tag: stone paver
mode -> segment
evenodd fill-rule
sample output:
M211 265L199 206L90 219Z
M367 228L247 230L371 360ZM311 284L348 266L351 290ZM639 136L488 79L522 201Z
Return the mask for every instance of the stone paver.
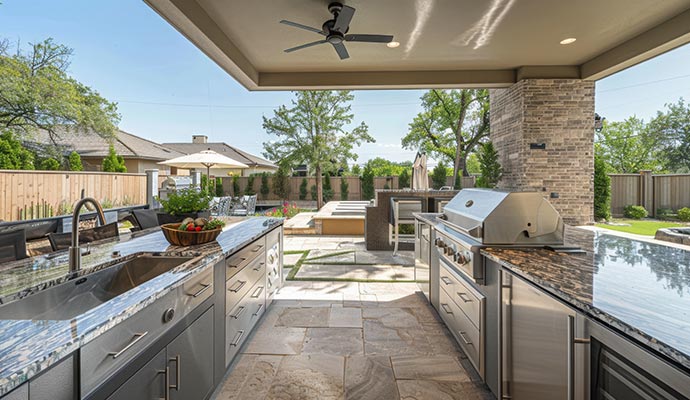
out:
M303 255L304 254L300 253L298 254L285 254L283 257L283 264L286 266L294 266L300 259Z
M345 328L363 328L362 317L362 311L360 308L344 307L343 306L337 307L332 306L329 317L328 326L334 328L338 327Z
M389 265L362 265L348 264L344 265L336 264L303 264L295 276L302 279L314 278L325 279L343 279L366 280L380 280L391 281L400 280L409 281L414 280L414 267L408 267Z

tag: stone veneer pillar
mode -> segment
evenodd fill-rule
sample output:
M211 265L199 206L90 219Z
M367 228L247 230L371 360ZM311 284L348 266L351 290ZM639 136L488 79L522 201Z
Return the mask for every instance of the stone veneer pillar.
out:
M536 190L542 192L560 213L567 224L578 225L593 222L594 92L594 82L572 79L524 79L506 89L490 90L490 137L498 152L504 172L498 187L513 190Z

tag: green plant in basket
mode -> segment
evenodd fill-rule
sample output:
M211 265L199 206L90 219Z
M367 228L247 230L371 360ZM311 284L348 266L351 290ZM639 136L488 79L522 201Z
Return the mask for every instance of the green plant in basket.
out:
M204 218L185 218L182 222L177 229L183 231L191 232L195 232L206 231L221 228L225 225L225 221L218 219L212 219L208 220Z
M181 189L174 193L170 193L167 200L160 200L160 202L166 212L172 215L179 215L187 213L193 213L203 211L208 209L210 201L210 197L205 193L199 192L194 189Z

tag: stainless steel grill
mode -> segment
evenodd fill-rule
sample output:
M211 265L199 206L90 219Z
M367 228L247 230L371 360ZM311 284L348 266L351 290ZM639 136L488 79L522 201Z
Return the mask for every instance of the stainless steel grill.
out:
M164 200L168 198L168 194L175 192L178 190L187 189L192 187L192 176L170 176L161 183L161 187L159 190L159 197Z

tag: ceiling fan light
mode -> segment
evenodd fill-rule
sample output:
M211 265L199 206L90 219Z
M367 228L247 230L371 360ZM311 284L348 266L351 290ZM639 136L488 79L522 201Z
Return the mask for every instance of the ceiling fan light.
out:
M400 43L396 41L393 41L386 43L386 45L389 48L396 48L400 46Z

